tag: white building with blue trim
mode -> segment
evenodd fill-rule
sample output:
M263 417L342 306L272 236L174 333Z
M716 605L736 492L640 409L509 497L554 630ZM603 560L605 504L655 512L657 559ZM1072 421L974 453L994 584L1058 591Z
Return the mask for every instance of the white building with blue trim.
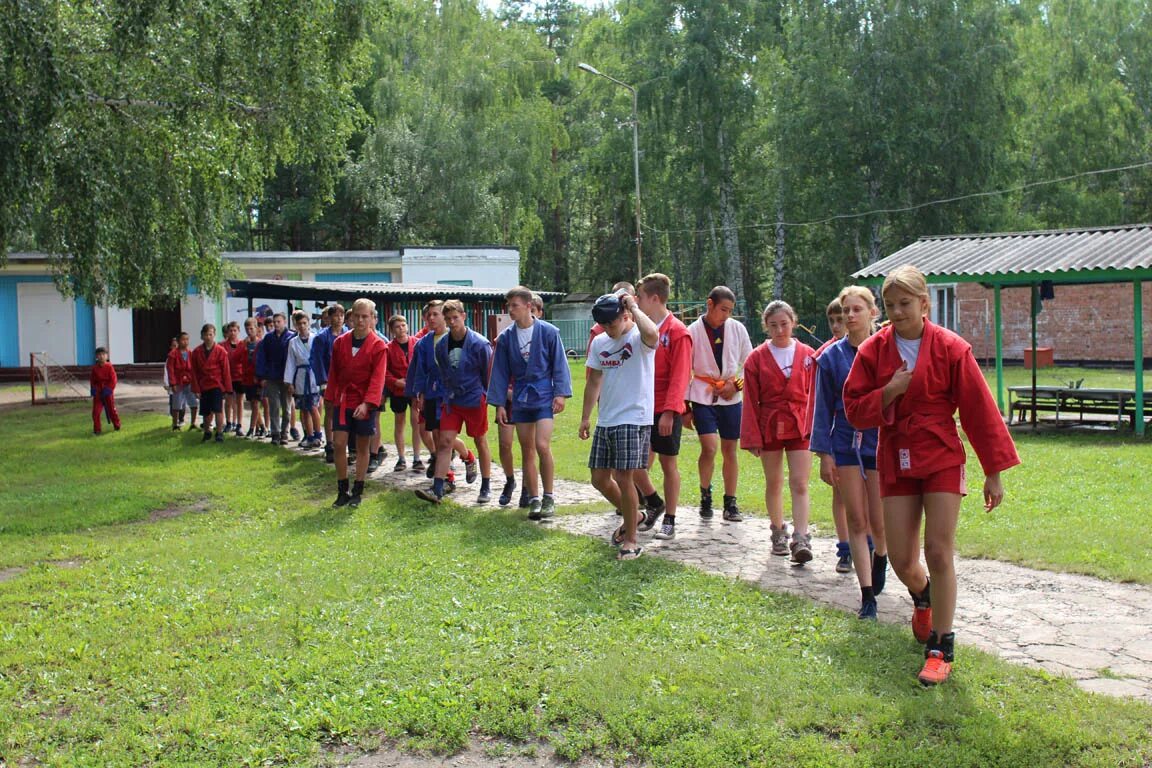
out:
M49 256L41 253L9 253L0 277L0 368L28 367L31 353L45 352L59 365L90 365L95 347L107 347L113 364L159 363L167 353L170 339L184 329L196 340L202 324L212 322L219 328L231 320L241 321L248 315L249 299L228 297L224 289L203 292L190 280L184 299L171 307L139 309L95 306L81 299L65 298L57 291L51 277ZM519 283L520 256L517 248L505 246L434 246L385 251L267 252L226 252L221 256L247 279L352 283L411 283L465 286L503 291ZM286 299L259 300L279 312L288 308Z

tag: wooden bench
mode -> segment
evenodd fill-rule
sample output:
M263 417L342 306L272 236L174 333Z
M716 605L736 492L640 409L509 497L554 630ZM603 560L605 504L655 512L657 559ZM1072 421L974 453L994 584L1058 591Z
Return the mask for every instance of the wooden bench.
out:
M1078 417L1074 423L1110 423L1118 425L1126 420L1135 428L1135 390L1057 387L1049 386L1018 386L1009 388L1009 424L1025 423L1032 414L1055 413L1055 423L1060 424L1062 415L1074 415ZM1152 405L1152 393L1145 392L1146 414Z

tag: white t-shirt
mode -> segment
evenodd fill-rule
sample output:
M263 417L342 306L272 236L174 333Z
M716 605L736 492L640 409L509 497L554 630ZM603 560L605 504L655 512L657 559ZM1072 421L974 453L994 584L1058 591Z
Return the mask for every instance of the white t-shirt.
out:
M782 372L786 379L790 379L792 370L796 345L793 339L787 347L781 348L771 343L768 346L776 363Z
M911 340L905 339L898 334L894 332L893 336L896 342L897 348L901 358L906 363L908 372L914 370L923 337Z
M626 424L651 426L654 420L655 348L644 344L639 329L634 327L618 339L613 339L604 332L595 337L590 346L586 367L603 372L602 385L599 397L597 425L606 427Z
M520 354L524 360L528 360L531 353L531 342L534 331L534 322L526 328L516 327L517 341Z

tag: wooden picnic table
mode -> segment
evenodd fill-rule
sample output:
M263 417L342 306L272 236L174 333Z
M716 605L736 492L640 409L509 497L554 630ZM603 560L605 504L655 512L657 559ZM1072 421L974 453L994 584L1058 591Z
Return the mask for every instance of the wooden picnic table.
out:
M1028 413L1055 413L1055 422L1060 423L1061 415L1078 415L1078 423L1085 423L1085 415L1107 417L1109 419L1088 419L1087 421L1106 421L1117 425L1127 419L1131 426L1135 427L1135 411L1136 393L1134 389L1082 388L1059 386L1039 386L1024 385L1009 387L1009 423L1025 423ZM1143 395L1146 407L1152 403L1152 392L1145 391Z

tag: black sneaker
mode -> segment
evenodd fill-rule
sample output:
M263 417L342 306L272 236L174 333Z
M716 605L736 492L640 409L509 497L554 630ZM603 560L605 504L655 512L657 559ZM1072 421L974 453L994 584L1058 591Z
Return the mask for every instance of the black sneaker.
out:
M498 500L499 505L503 507L508 506L511 502L512 496L516 488L516 483L514 479L513 480L506 482Z
M209 430L204 430L203 435L202 442L209 442L212 438L212 434Z
M521 509L525 509L529 507L531 496L526 489L522 489L519 499L518 506Z
M655 508L650 507L643 509L641 518L638 520L637 529L640 532L646 532L652 529L660 518L664 511L665 507L663 504Z
M436 458L434 454L430 457L425 474L426 478L430 479L434 477L435 473Z
M380 468L381 460L379 454L373 453L370 457L367 470L368 474L371 474L375 472Z
M733 504L725 506L722 515L724 520L730 522L742 522L743 518L736 504L732 503Z
M413 460L411 467L412 471L416 472L420 472L425 470L425 466L423 462L419 457Z
M290 430L290 436L293 441L300 441L301 437L299 429L293 426Z
M397 460L394 466L393 472L399 472L407 470L407 461L402 457Z
M444 486L444 494L446 495L452 493L456 490L456 485L454 480L447 480L446 478Z
M358 494L350 494L348 502L348 508L358 508L360 505L362 500L362 496Z
M330 444L326 444L324 450L325 462L329 464L334 464L334 447Z
M338 508L346 506L350 503L352 497L348 492L341 491L332 505L334 508Z
M426 501L433 504L440 504L442 500L441 497L436 495L432 489L424 489L422 488L415 491L415 495L422 500Z
M699 512L700 517L703 519L709 520L713 518L712 499L711 493L706 494L702 494L700 503Z
M173 424L172 427L172 431L180 431L181 427L177 424Z
M214 436L215 442L220 443L224 442L223 434L219 432L216 432L215 437Z

